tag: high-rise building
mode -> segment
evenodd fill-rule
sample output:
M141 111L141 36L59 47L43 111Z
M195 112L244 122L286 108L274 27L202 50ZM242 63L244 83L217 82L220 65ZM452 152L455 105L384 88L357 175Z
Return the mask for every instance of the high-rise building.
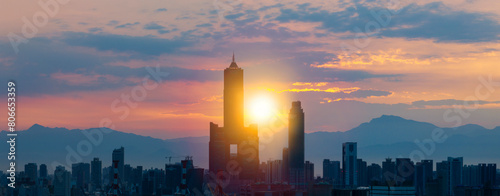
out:
M289 155L288 148L283 148L282 155L282 181L285 182L289 182Z
M88 163L74 163L76 164L72 164L72 177L76 183L76 186L78 189L83 188L87 188L89 183L90 183L90 164Z
M118 161L118 183L121 184L125 182L124 177L124 147L122 147L118 149L114 149L112 153L112 161Z
M484 185L493 186L497 184L496 179L497 169L497 165L493 163L489 164L486 164L482 163L484 164L479 164L481 176L481 184Z
M135 168L133 168L132 173L132 177L133 181L131 182L132 186L136 187L136 191L137 193L141 193L142 185L143 172L143 168L142 166L138 166Z
M345 186L348 187L357 187L358 180L357 169L358 169L357 164L357 143L355 142L345 142L347 143L343 143L342 150L342 157L343 181Z
M306 161L304 165L305 181L308 184L314 183L315 178L314 177L314 164L312 162L308 161Z
M91 183L94 189L100 189L102 186L102 161L98 158L94 158L91 162Z
M283 168L282 160L269 160L267 161L266 176L266 183L270 184L277 183L281 183L282 181L282 176Z
M240 169L236 176L241 180L252 180L258 178L259 158L259 149L258 130L257 125L253 124L248 127L244 127L244 96L243 73L243 69L239 68L235 61L233 53L233 60L229 67L224 70L224 90L223 94L224 100L224 127L220 127L216 124L210 122L209 163L209 171L214 174L222 172L234 174L236 171L226 171L230 162L237 163Z
M124 182L128 183L132 181L131 176L132 178L132 171L133 167L129 164L125 164L124 167L124 178L123 176Z
M415 171L415 167L414 162L410 160L412 159L406 158L397 158L396 161L396 177L398 178L396 181L398 185L400 185L413 186L414 184Z
M24 166L24 168L25 174L27 178L28 178L30 182L36 183L38 179L38 167L36 163L29 163Z
M52 182L54 187L54 196L70 196L71 190L71 186L70 188L71 182L71 176L70 172L65 170L66 169L62 166L57 166L55 171L54 172L54 178Z
M42 179L46 179L47 177L47 173L48 175L47 170L47 166L45 164L41 164L39 167L39 177Z
M203 188L204 174L204 169L202 168L194 168L187 171L187 184L189 189L191 193L196 194L195 190L196 191L202 192Z
M165 175L166 181L165 185L168 193L175 193L177 189L180 185L181 184L182 170L182 165L179 163L175 163L171 164L166 164L165 166L165 170L166 174Z
M481 164L475 165L464 165L463 167L462 184L465 186L481 186L490 187L496 185L497 179L496 180L497 172L496 164L492 163L488 164L482 163Z
M292 102L292 107L289 112L288 139L289 168L290 172L289 177L289 183L301 189L305 188L305 175L304 170L305 148L304 138L305 132L305 115L301 105L301 101Z
M372 165L367 166L367 179L369 184L371 185L371 182L375 181L380 183L382 174L382 169L380 165L375 163L370 164Z
M323 162L323 180L328 181L331 183L333 182L334 175L333 173L334 169L332 163L333 162L328 159L324 159Z
M431 181L433 180L433 161L431 160L421 160L423 161L417 163L415 166L415 185L416 195L418 196L422 196L426 194L426 184Z
M449 179L450 177L450 185L449 183L450 190L453 194L451 195L454 195L454 189L455 187L463 184L462 180L463 170L463 157L455 157L457 158L452 157L448 157L448 162L450 166Z
M391 158L386 158L386 159L382 164L382 177L381 181L386 184L391 186L395 185L396 170L396 166L395 162L393 162Z
M367 166L367 163L361 159L357 159L357 164L358 182L358 186L368 186Z
M441 194L444 195L455 196L455 191L454 191L456 187L463 184L462 180L463 170L463 157L452 158L454 157L448 157L447 161L444 161L436 163L436 170L438 175L438 179L440 186Z
M481 180L481 170L479 165L464 165L463 170L463 185L466 186L480 186L482 185Z

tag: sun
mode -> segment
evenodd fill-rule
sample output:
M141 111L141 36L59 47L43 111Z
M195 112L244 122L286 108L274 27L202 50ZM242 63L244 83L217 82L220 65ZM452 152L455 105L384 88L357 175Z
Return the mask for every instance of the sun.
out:
M262 122L268 120L272 117L274 108L274 103L273 101L270 97L266 96L259 96L251 100L250 109L250 113L253 119L257 120L255 121Z

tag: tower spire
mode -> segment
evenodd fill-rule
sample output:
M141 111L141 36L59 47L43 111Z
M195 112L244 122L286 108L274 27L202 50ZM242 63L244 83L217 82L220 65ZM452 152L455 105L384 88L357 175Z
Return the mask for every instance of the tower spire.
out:
M233 50L233 52L232 61L229 67L230 68L238 68L238 67L235 61L235 55Z

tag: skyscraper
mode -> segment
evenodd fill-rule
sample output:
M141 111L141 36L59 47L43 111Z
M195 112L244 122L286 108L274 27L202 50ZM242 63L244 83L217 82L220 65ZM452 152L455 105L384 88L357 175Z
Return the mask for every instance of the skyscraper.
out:
M361 159L357 159L357 168L358 182L358 186L368 186L367 166L367 163Z
M118 149L114 149L112 153L112 161L118 161L118 183L120 184L124 183L124 147L122 147Z
M333 177L333 168L330 160L328 159L324 159L323 162L323 179L327 181L332 181Z
M66 171L64 167L62 166L57 166L55 171L54 172L53 187L54 185L54 196L70 196L71 188L70 186L71 180L70 172Z
M282 176L283 168L282 170L283 163L282 165L282 160L269 160L267 161L266 176L266 183L270 184L275 183L281 183L282 181Z
M382 170L381 166L375 163L370 164L372 165L367 166L367 179L369 184L371 184L372 181L374 181L381 182Z
M341 185L342 180L341 173L342 173L340 167L340 161L331 161L328 159L324 159L323 164L323 178L326 180L331 184L336 185Z
M314 164L312 162L308 161L306 161L304 165L305 180L307 184L314 183L315 178L314 177Z
M382 182L392 186L395 185L396 169L395 162L393 162L391 158L386 158L386 159L382 164Z
M38 167L36 163L29 163L24 166L25 172L26 177L28 177L30 182L32 182L36 183L38 178L37 179L38 173Z
M461 157L454 158L452 157L447 157L449 158L445 161L440 162L436 163L436 170L438 175L438 179L440 184L442 193L440 194L452 196L456 195L454 190L456 186L461 185L463 184L462 180L463 170L463 158Z
M462 185L463 165L463 157L448 157L449 171L449 179L450 177L449 185L448 185L450 189L449 192L452 194L450 195L455 195L454 192L454 188L459 185Z
M214 174L222 172L230 173L234 175L235 171L226 171L228 167L228 163L236 164L242 169L237 171L236 176L241 180L252 180L258 177L259 159L259 149L258 130L257 125L252 124L248 127L244 127L244 102L243 69L239 68L235 61L233 53L233 59L229 67L224 70L224 127L220 127L212 122L210 124L209 159L209 171Z
M91 160L91 182L94 188L99 189L101 188L102 184L102 161L99 160L99 158L94 158L92 162Z
M496 180L497 172L497 165L493 163L487 164L481 163L483 164L479 164L481 179L481 183L482 185L486 185L493 186L497 184Z
M414 184L415 170L415 166L412 160L408 158L397 158L396 161L396 175L398 179L396 181L398 185L404 185L413 186Z
M305 154L304 155L305 149L304 136L305 122L303 109L301 107L301 101L292 102L292 107L289 113L288 137L289 171L290 169L289 180L290 184L295 185L300 188L305 188L304 158Z
M41 164L39 167L39 177L43 179L46 179L47 177L47 166L45 164Z
M357 187L358 180L357 169L357 143L355 142L345 142L347 143L343 143L342 152L342 157L343 181L345 186L348 187Z
M72 178L75 180L77 188L87 188L89 183L90 183L90 164L88 163L74 163L76 164L72 164Z
M287 182L289 182L289 155L288 148L283 148L282 155L282 181Z
M416 194L420 196L422 196L426 194L426 186L427 182L429 182L433 180L433 161L431 160L421 160L423 161L419 162L415 165L415 180Z

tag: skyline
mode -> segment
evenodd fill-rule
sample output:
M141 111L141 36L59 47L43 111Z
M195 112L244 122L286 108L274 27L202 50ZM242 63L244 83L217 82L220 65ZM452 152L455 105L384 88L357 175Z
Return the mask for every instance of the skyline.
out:
M352 141L359 144L361 149L358 154L368 162L381 162L388 157L394 158L414 156L415 151L426 153L424 159L440 160L449 156L460 157L465 157L464 164L491 163L500 163L496 152L492 151L485 157L484 152L479 153L481 148L479 142L484 146L495 140L476 141L472 139L484 134L485 138L493 139L498 136L492 132L486 132L480 131L475 134L470 130L479 130L474 126L463 126L470 129L463 129L453 130L444 128L448 140L441 143L436 142L434 150L429 152L427 140L432 136L430 132L434 126L430 126L430 130L427 123L404 119L396 116L383 116L365 123L350 131L352 135L326 135L322 133L314 133L306 134L305 160L311 161L316 164L320 164L323 158L328 158L334 160L342 160L341 146L332 146L327 144ZM164 158L165 152L171 156L183 155L200 152L193 157L197 165L208 169L208 137L171 139L158 143L160 139L128 134L118 130L106 133L100 143L93 147L90 155L84 156L76 156L71 152L75 152L82 141L89 141L88 135L80 133L92 133L92 130L68 130L64 128L51 128L38 125L28 132L23 131L19 132L20 137L36 146L44 143L36 139L42 136L48 136L47 141L53 144L49 151L65 156L52 156L44 162L59 163L66 163L68 154L73 158L91 161L94 156L100 157L106 163L111 161L110 157L102 157L103 149L112 151L120 146L128 146L136 149L133 157L140 157L129 161L133 165L142 165L146 167L158 167L158 164L164 164ZM269 160L280 159L282 155L282 148L287 146L287 137L263 137L261 145L265 147L259 154L261 162ZM21 163L38 162L40 154L48 153L47 150L32 152L33 145L25 146L19 153L25 156L17 162ZM389 139L381 136L398 133L394 131L410 125L423 132L401 138L395 138ZM458 146L465 138L468 143L479 146L479 148L465 147L458 150L450 150ZM135 145L124 143L119 141L135 141L139 144L148 145L152 148L139 148ZM396 129L385 132L380 132L388 127L380 127L380 123ZM54 137L63 133L67 131L70 135L60 138ZM283 133L277 133L278 136L287 135L288 130ZM146 163L138 161L143 159L151 160ZM338 150L322 150L326 147ZM376 142L372 141L377 135L379 136ZM315 171L321 173L321 167ZM413 142L416 137L420 142ZM496 146L486 145L491 149ZM331 140L334 136L339 140ZM153 152L158 151L163 153L158 154ZM455 134L451 131L460 131ZM68 147L73 150L68 151ZM141 151L151 152L146 153Z
M58 12L39 28L35 36L19 46L17 54L7 36L0 38L0 77L15 80L19 86L19 129L24 130L36 123L51 127L64 127L75 129L98 127L101 119L109 117L114 121L117 130L165 139L192 136L208 136L207 125L211 122L222 125L222 70L230 60L233 50L240 66L245 67L245 124L266 124L250 113L254 100L264 97L273 101L276 113L286 119L287 103L300 99L309 118L305 128L306 133L321 131L346 131L383 114L394 115L447 127L472 123L492 129L498 125L500 93L495 89L500 88L499 55L500 11L492 8L499 2L477 1L421 1L417 3L402 1L395 7L382 1L325 2L315 1L305 4L294 1L258 1L250 2L234 1L231 5L216 0L187 2L149 2L140 4L130 1L99 4L72 2L59 6ZM112 102L133 89L148 73L144 66L155 68L156 64L170 74L137 105L123 121L111 108ZM22 35L23 17L30 19L36 13L44 10L33 2L12 2L11 9L4 10L9 17L1 19L5 27L0 32L6 35L12 33ZM343 44L355 45L357 27L363 31L371 21L381 25L380 32L366 39L366 46L346 56L342 49ZM478 99L479 109L462 114L454 111L454 107L463 107L463 100ZM385 27L375 15L398 10ZM5 118L1 118L0 130L7 130ZM442 118L450 108L452 120ZM479 85L483 85L479 94L475 91ZM125 11L128 16L115 17Z

